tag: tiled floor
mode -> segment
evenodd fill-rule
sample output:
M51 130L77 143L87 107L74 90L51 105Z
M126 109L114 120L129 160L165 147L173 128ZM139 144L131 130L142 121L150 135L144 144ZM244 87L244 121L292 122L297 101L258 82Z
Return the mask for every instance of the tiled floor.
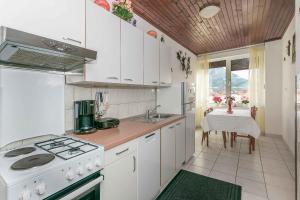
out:
M294 158L281 138L269 137L261 136L256 143L256 151L250 155L248 152L248 140L243 138L239 138L232 149L227 141L227 149L225 150L223 146L223 142L221 134L216 134L212 132L209 137L210 143L209 149L205 145L201 146L201 140L202 134L201 130L197 130L196 135L196 150L195 157L184 167L188 170L210 177L237 184L242 186L242 200L294 200L294 176L295 172L294 167Z

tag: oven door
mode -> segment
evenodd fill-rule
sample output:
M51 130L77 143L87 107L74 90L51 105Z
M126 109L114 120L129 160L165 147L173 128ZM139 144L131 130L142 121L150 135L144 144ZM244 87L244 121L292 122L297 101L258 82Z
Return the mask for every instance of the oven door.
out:
M100 200L100 184L103 180L103 174L102 176L100 172L97 172L81 180L62 190L56 193L45 199L46 200Z

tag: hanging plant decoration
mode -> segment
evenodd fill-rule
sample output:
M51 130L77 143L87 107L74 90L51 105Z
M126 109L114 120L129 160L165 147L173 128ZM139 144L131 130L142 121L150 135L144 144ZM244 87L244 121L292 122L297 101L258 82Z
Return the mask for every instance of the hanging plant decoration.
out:
M113 6L112 13L117 16L123 19L128 22L131 22L131 20L133 17L133 15L132 4L130 0L115 0L112 4Z
M192 74L190 63L191 61L191 57L187 57L187 55L185 52L184 56L182 52L180 49L177 53L177 58L179 61L180 62L181 70L185 72L186 76L186 80L188 77L188 76Z

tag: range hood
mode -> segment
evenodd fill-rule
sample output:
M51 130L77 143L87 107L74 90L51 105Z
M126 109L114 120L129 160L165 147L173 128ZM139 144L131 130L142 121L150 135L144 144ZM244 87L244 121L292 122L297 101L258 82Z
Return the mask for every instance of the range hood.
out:
M62 42L24 32L13 29L7 27L1 26L0 29L0 65L17 68L22 68L52 72L73 73L82 73L84 64L93 60L97 59L97 52L95 51L72 45Z

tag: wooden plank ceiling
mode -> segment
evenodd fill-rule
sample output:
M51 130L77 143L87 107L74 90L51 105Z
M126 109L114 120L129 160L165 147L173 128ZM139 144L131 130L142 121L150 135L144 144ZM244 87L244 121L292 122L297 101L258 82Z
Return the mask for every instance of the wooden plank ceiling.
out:
M190 50L196 54L200 54L234 48L261 43L281 38L286 30L294 15L294 0L132 0L134 12L161 30L183 46ZM221 11L217 15L209 19L200 18L199 10L209 4L219 4Z

